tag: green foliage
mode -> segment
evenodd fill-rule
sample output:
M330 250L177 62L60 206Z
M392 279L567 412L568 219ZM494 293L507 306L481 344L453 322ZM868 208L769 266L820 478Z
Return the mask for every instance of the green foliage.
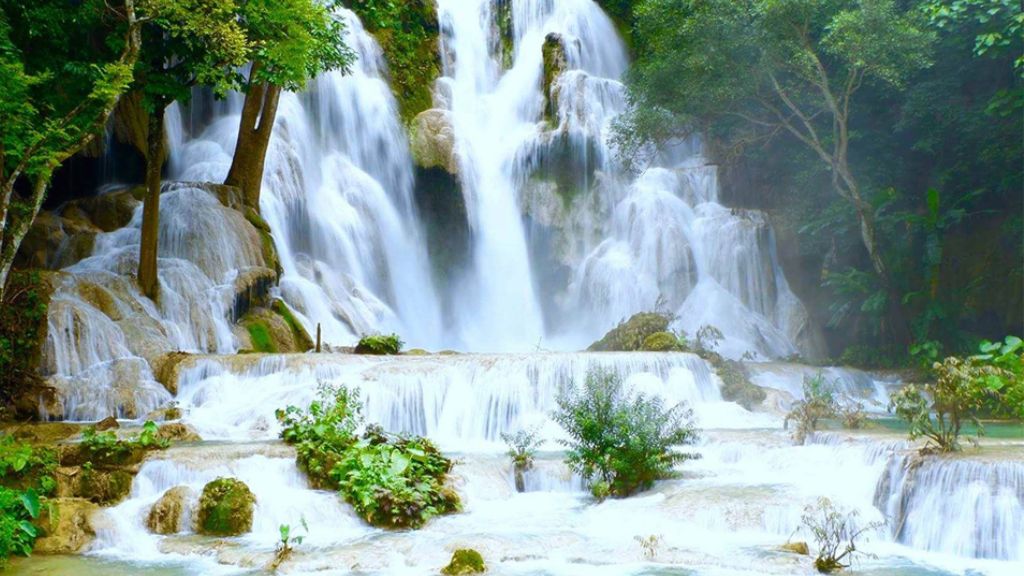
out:
M398 101L401 115L407 123L419 113L431 107L433 82L440 74L439 48L438 44L439 26L437 20L435 3L430 0L408 0L400 3L390 0L345 0L345 4L356 13L369 31L375 36L383 51L391 77L390 85Z
M147 421L138 435L128 439L120 439L114 431L110 430L99 432L92 426L85 428L82 433L81 447L90 459L102 461L119 461L141 450L164 449L171 445L168 440L158 435L159 430L157 425L151 421Z
M339 3L335 0L321 2L313 0L249 0L240 5L241 25L249 42L248 59L256 65L251 83L268 83L292 91L302 90L308 81L325 71L334 70L347 71L355 55L342 40L344 29L343 22L332 15L332 9Z
M254 351L262 353L273 353L277 351L276 347L270 335L268 327L261 321L254 321L248 324L247 329L249 333Z
M43 340L46 333L46 320L49 296L49 286L38 272L17 272L11 275L9 287L4 292L4 301L0 309L0 401L10 401L17 395L27 389L38 380L36 368L40 359Z
M298 463L310 478L314 486L337 488L330 473L339 455L356 442L356 432L362 424L362 406L358 389L350 389L344 386L335 388L319 384L319 400L314 400L305 410L292 406L277 410L276 415L283 428L281 434L284 441L296 447Z
M934 25L941 29L954 27L966 20L972 20L983 27L975 37L974 52L977 56L997 56L1008 53L1014 57L1013 63L1018 74L1024 75L1024 55L1020 51L1020 40L1024 31L1024 12L1017 0L931 0L925 4Z
M666 409L661 398L632 393L624 385L620 376L612 372L596 370L588 374L581 389L573 382L560 391L557 400L558 408L552 418L564 428L570 439L564 443L568 449L566 463L591 484L594 493L623 497L651 487L656 480L671 477L674 473L674 466L698 456L673 450L679 446L693 444L698 436L692 422L692 411L682 404Z
M909 384L891 397L890 410L910 425L909 432L911 439L927 438L926 451L952 452L960 449L959 438L964 423L974 423L979 436L985 433L979 415L988 414L1024 420L1024 359L1024 344L1018 337L1009 336L1001 343L984 342L981 346L981 354L967 358L949 357L932 365L932 377L924 384Z
M724 340L724 335L719 329L712 325L702 325L698 330L695 336L695 348L698 354L705 355L714 353L720 341Z
M668 327L672 319L669 315L656 312L637 313L627 320L623 320L600 340L589 346L588 351L641 351L646 339L655 334L668 331Z
M40 504L38 496L34 490L21 491L13 490L0 486L0 568L4 568L11 555L28 556L31 552L38 534L38 530L31 522L39 516Z
M674 334L670 332L657 332L645 338L641 347L642 351L659 352L681 351L684 349L681 345L678 337Z
M453 462L443 456L429 440L416 437L409 438L385 434L379 427L370 426L361 438L355 434L362 422L361 409L358 392L342 387L334 389L322 386L319 399L304 410L291 406L276 413L283 426L282 439L296 447L299 462L315 486L337 488L343 497L368 522L376 526L390 528L418 528L432 517L456 511L460 506L457 494L444 485Z
M58 465L57 454L53 449L37 447L17 442L12 435L0 434L0 482L5 486L31 489L42 495L50 495L56 487L55 472Z
M287 524L281 524L279 527L280 538L275 549L275 556L269 567L271 571L276 571L279 566L290 557L294 551L294 547L302 544L304 537L293 535L291 526ZM309 529L304 516L300 522L304 530L308 533Z
M404 343L398 335L394 334L388 335L371 335L362 337L355 348L355 354L380 355L396 355L400 353Z
M818 552L813 565L820 573L829 574L849 567L859 552L857 546L857 539L865 533L881 527L883 523L878 522L859 527L857 510L847 512L837 509L828 498L819 498L816 504L806 506L801 517L802 527L810 531L816 543Z
M450 563L440 572L446 576L461 576L473 574L480 574L486 572L486 566L483 557L478 551L471 549L458 549L454 552Z
M516 488L518 492L525 492L525 481L524 474L533 468L535 454L537 450L544 442L539 436L540 428L535 428L530 430L519 430L515 434L501 433L500 437L508 446L507 454L512 462Z
M378 427L371 426L361 439L344 451L331 473L344 497L367 522L375 526L389 528L418 528L435 516L457 511L460 505L457 496L443 485L453 463L443 456L429 440L422 438L409 438L389 436Z

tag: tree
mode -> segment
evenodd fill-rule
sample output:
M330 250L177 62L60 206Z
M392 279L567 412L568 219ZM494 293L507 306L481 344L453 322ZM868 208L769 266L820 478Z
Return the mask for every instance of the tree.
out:
M148 120L145 181L147 193L144 202L138 273L138 281L143 293L154 299L157 293L157 253L159 237L159 208L162 169L166 157L164 116L166 108L173 102L188 103L194 86L209 86L220 96L238 85L237 68L245 63L249 45L243 30L238 21L234 0L145 0L143 7L147 22L143 29L143 50L135 70L135 89L141 91L143 106L149 116Z
M900 298L879 242L874 209L850 162L851 122L858 91L868 82L899 88L913 72L927 67L934 35L925 26L921 12L903 8L893 0L650 0L637 7L636 41L639 58L629 77L632 111L624 123L620 138L629 150L648 140L665 141L703 129L711 141L723 140L734 150L786 134L807 149L830 171L832 190L852 207L858 222L860 239L874 271L888 295L891 333L894 339L905 344L910 337Z
M0 117L0 303L18 249L40 210L53 172L63 162L87 146L103 128L119 97L130 83L132 71L140 52L142 19L137 17L135 0L125 0L117 9L94 1L68 6L66 2L44 1L29 3L4 0L0 5ZM105 35L115 21L123 26L123 37Z
M249 56L251 64L248 80L242 88L246 93L233 160L225 184L242 188L247 206L258 208L266 154L282 90L296 91L304 88L308 81L323 72L331 70L347 70L354 56L342 39L343 23L334 17L331 10L335 2L322 3L316 0L248 0L242 3L240 10L241 22L251 42Z

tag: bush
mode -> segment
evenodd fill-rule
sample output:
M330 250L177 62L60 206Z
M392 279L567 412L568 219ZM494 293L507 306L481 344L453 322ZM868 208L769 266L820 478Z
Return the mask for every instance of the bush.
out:
M54 450L47 448L35 448L30 445L16 442L13 436L2 434L0 438L0 483L10 488L31 489L42 495L50 495L56 487L56 482L54 474L58 465L57 456Z
M642 350L652 352L661 352L682 351L685 349L681 345L678 337L670 332L657 332L644 339L642 346Z
M646 339L654 334L667 332L672 319L670 315L654 312L635 314L627 320L621 322L601 339L590 346L587 351L642 351Z
M805 507L802 517L802 525L812 533L817 545L818 553L814 563L816 569L822 573L831 573L849 567L858 551L856 541L864 533L879 527L882 523L874 523L858 528L856 511L845 513L836 508L828 498L820 498L816 504Z
M362 421L359 394L344 387L335 388L321 387L321 398L304 411L292 406L276 413L283 426L282 439L296 446L299 464L307 471L314 485L337 489L345 500L371 525L388 528L418 528L434 516L457 511L460 506L457 494L445 485L452 464L428 439L387 435L378 426L370 426L361 438L355 434Z
M969 422L975 425L980 436L985 431L978 417L983 413L1024 419L1024 369L1021 355L1024 345L1018 337L1007 337L1003 343L982 343L982 354L966 358L949 357L932 365L932 378L924 384L909 384L891 397L890 410L909 424L909 435L912 440L923 437L928 439L923 451L953 452L960 449L959 438L963 424Z
M820 373L810 378L804 377L803 388L804 398L794 403L784 422L784 426L788 429L790 422L796 422L796 427L793 433L794 440L798 444L803 444L809 435L815 431L821 419L837 417L839 406L832 391L827 388L824 376Z
M457 495L445 487L445 480L452 467L452 462L443 456L429 440L422 438L409 438L389 436L378 427L371 426L362 439L349 447L331 471L331 475L336 481L343 496L367 522L374 526L390 528L418 528L435 516L458 511L460 504Z
M572 382L558 394L558 409L552 417L568 432L570 440L562 442L569 448L566 463L590 483L593 493L622 497L650 488L656 480L672 477L675 465L698 456L673 450L677 446L693 444L698 436L691 420L692 412L682 403L666 410L662 399L641 394L632 395L617 374L597 369L588 374L581 390Z
M402 340L395 334L389 335L378 335L364 336L358 343L355 349L355 354L374 355L395 355L399 354L404 344Z
M511 458L514 472L516 491L525 492L525 482L524 473L533 468L534 457L537 450L543 442L539 437L539 428L530 430L520 430L515 434L501 433L500 437L508 446L507 454Z
M8 559L11 555L27 556L32 552L38 532L32 521L39 517L40 507L39 498L34 490L21 491L0 487L0 568L5 567Z

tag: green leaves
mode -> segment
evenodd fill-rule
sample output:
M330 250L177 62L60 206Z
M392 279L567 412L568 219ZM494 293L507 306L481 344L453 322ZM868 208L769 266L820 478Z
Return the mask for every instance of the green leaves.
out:
M574 382L558 394L558 410L551 416L568 433L570 440L563 442L568 448L566 463L593 485L597 482L607 483L610 495L621 497L649 488L655 480L673 476L675 465L699 456L672 450L678 446L693 444L697 438L697 432L692 423L692 412L683 403L666 409L661 398L632 393L624 387L621 377L612 372L596 370L588 374L581 389Z
M0 568L4 567L10 555L17 555L26 556L30 554L38 534L38 529L32 524L32 520L38 518L40 511L40 504L38 496L34 490L20 491L12 490L5 487L0 487Z

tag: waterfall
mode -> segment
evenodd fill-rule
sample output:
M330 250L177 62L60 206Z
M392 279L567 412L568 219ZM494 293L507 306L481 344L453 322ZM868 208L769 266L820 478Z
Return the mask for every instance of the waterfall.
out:
M964 457L920 459L914 456L892 458L885 473L879 480L876 495L876 505L892 519L892 535L899 541L915 548L945 552L967 557L1006 560L1024 560L1024 463L1017 461L1001 461Z

